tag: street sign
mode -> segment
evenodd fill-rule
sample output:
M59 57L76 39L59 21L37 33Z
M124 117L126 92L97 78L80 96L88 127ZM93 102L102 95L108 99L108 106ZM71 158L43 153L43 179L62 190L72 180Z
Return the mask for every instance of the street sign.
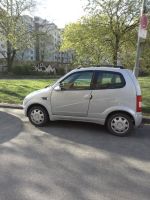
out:
M141 29L147 29L148 25L148 16L144 14L143 14L140 19L140 23Z
M140 38L145 39L146 39L147 35L148 21L148 16L145 14L143 14L140 19L139 35Z
M146 39L147 37L147 30L145 29L139 29L139 37L143 39Z
M150 6L150 0L142 0L142 4L141 15L139 28L138 37L137 45L136 60L134 68L134 73L137 78L139 74L140 64L140 58L142 50L142 44L143 40L145 40L147 36L148 19L148 15L150 10L149 4Z

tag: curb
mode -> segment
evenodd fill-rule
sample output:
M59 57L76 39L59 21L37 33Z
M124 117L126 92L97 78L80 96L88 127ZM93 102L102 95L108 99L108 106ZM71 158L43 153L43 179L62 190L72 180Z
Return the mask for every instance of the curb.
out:
M150 124L150 118L143 116L143 124Z
M18 109L22 110L23 108L23 106L22 105L14 104L0 103L0 108L5 108Z
M4 103L0 103L0 108L4 108L17 109L23 110L23 106L18 104L10 104ZM143 116L143 122L142 120L143 124L150 124L150 117Z

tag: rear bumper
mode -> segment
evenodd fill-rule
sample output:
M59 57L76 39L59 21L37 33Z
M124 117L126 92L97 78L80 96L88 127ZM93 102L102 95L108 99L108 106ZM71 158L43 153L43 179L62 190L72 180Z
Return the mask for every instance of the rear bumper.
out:
M142 120L143 118L142 113L136 113L135 118L135 127L140 127L142 124Z

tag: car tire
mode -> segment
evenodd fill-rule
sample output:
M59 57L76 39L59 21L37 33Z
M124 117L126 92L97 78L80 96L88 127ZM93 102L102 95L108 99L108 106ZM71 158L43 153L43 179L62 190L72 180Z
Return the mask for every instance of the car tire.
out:
M28 112L28 117L31 123L36 126L41 127L45 126L47 123L49 119L48 113L46 109L44 107L40 106L33 106L33 108L32 106Z
M128 115L123 113L114 113L116 114L112 114L108 119L106 123L108 131L112 134L118 136L122 137L125 136L129 135L131 132L133 128L133 122L132 118Z

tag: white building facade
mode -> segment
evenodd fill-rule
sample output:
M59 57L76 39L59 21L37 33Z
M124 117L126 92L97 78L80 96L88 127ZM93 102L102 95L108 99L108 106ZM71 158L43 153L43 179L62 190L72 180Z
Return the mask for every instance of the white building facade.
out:
M36 54L36 61L54 62L56 62L56 55L61 42L60 37L60 29L53 23L48 22L47 20L43 20L42 18L36 17L34 19L35 29L36 33L37 32L35 48ZM39 32L39 36L38 34Z
M69 52L60 52L59 49L61 42L61 32L62 30L57 27L57 25L39 17L35 17L33 18L27 15L23 15L25 16L22 16L22 19L27 28L28 32L31 33L31 37L32 37L34 33L34 38L31 44L30 48L25 49L16 53L16 60L23 61L43 62L47 62L58 63L63 64L61 63L67 64L72 62L73 55L71 51ZM0 41L0 59L4 58L4 51L6 56L6 48L3 42ZM26 36L29 37L30 33Z

